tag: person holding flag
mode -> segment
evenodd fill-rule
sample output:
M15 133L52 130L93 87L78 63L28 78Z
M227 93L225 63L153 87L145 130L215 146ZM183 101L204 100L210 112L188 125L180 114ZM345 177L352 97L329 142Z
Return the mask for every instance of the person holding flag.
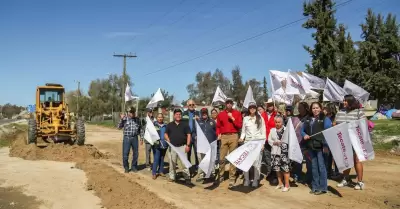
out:
M241 113L233 108L233 99L228 97L225 101L226 106L225 110L220 112L217 117L217 132L218 140L221 140L219 173L216 183L221 183L224 179L225 165L226 163L225 158L227 154L233 152L238 146L238 135L239 131L242 127L242 120ZM236 177L235 178L236 170L235 166L231 165L229 175L230 182L229 183L229 188L232 188L234 185Z
M312 176L312 181L311 185L312 189L309 194L319 195L327 193L327 172L324 157L324 153L329 152L328 146L322 131L332 127L332 123L330 119L323 114L322 109L322 105L318 102L313 102L310 107L310 111L311 113L309 117L307 117L302 127L302 135L306 145L309 154L311 158Z
M140 121L136 116L135 118L135 112L136 112L134 108L133 108L129 111L127 117L125 114L121 113L120 117L122 118L118 124L118 129L123 129L123 142L122 146L123 158L123 166L125 170L125 173L128 173L129 171L133 172L137 172L138 160L138 153L139 149L138 136L139 135L141 130ZM131 147L133 152L133 156L131 165L131 169L129 169L128 160Z
M191 157L192 151L193 149L195 160L195 167L197 170L199 163L199 161L197 151L196 138L195 119L196 121L199 117L199 111L195 111L196 105L194 101L195 100L189 99L187 102L188 110L184 111L182 115L182 121L183 121L187 122L190 128L191 134L191 140L190 149L187 153L187 157L189 161L190 163L191 161Z
M346 95L343 101L343 105L344 109L337 113L334 123L334 125L358 120L366 117L364 113L360 108L359 102L357 100L353 95ZM363 165L358 158L357 154L356 154L353 149L354 161L355 169L357 174L357 178L358 182L354 188L356 190L363 190L365 186L363 180ZM343 187L348 186L350 179L349 175L351 169L348 169L342 172L344 177L342 181L336 186L340 188Z
M151 156L152 146L149 142L145 140L145 152L146 164L146 168L150 169L150 170L152 169L151 160ZM151 108L147 108L147 117L149 117L151 121L155 121L153 114L153 109ZM145 125L142 132L141 133L141 144L143 144L144 134L144 130L146 129L146 125ZM144 124L146 124L146 120L144 120ZM154 153L153 154L154 156Z
M159 176L165 176L164 171L164 159L166 152L168 148L168 144L166 143L164 135L166 131L166 125L164 122L164 115L160 112L157 116L157 121L154 122L154 125L157 131L160 138L161 139L152 146L153 150L153 157L154 161L152 167L152 178L155 179Z
M257 112L257 106L255 102L250 102L248 108L248 116L243 117L243 123L240 137L239 142L245 141L246 143L252 140L258 140L266 138L266 128L264 119ZM258 158L253 165L254 169L254 176L253 180L252 187L258 187L259 182L262 156L260 152ZM244 186L250 186L249 171L244 172Z
M208 109L206 108L202 108L200 112L201 114L201 116L197 121L202 131L207 139L209 144L217 140L216 129L216 123L213 119L209 118L208 111ZM196 181L196 182L200 182L204 180L205 174L205 172L201 170ZM198 157L200 161L202 161L206 154L198 153Z

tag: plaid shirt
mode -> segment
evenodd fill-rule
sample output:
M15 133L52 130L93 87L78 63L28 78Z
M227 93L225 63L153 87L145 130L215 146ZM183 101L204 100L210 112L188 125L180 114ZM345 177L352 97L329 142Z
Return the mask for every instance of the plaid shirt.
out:
M135 136L139 135L140 131L140 124L138 124L135 118L126 118L126 117L123 119L121 119L118 125L118 128L121 129L123 128L123 135L126 136Z

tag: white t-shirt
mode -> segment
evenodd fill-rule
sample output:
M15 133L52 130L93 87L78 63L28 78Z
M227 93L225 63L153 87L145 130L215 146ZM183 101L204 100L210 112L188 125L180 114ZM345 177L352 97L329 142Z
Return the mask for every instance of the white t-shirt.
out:
M241 137L239 137L243 140L244 139L247 141L251 140L266 139L266 130L264 118L260 117L261 122L260 127L257 126L256 121L256 116L253 117L249 116L245 116L243 119L243 123L241 133Z

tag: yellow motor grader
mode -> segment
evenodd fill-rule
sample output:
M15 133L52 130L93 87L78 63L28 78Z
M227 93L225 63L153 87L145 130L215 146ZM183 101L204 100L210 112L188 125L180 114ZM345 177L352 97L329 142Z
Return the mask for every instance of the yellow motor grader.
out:
M85 139L85 126L83 121L78 118L74 124L71 120L70 114L65 99L65 90L63 86L59 84L50 83L46 83L45 86L38 86L36 90L36 107L33 118L29 119L27 143L29 144L33 143L38 145L38 139L42 139L43 143L56 143L60 142L69 143L74 143L78 145L84 145Z

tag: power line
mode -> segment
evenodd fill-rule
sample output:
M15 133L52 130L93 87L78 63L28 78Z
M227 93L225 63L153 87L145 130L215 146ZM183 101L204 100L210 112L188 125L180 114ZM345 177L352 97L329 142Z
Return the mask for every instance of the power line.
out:
M199 38L200 38L208 34L210 34L210 32L212 32L222 28L230 24L231 23L236 22L239 20L240 20L248 15L257 11L264 7L266 5L262 6L258 6L257 4L257 6L253 8L253 9L242 14L240 17L236 18L231 18L230 21L223 22L214 27L210 29L205 31L199 35L195 35L196 39L199 40ZM185 44L189 43L187 42L183 42L179 46L175 46L173 47L178 49ZM170 49L159 54L159 56L163 55L171 51ZM192 52L196 50L196 49L189 51Z
M198 4L196 5L194 9L193 9L181 16L173 22L165 27L164 29L170 28L172 26L184 19L185 17L194 12L198 9L199 9L201 5L203 5L206 1L204 0L202 1ZM145 43L145 44L149 44L149 46L157 42L158 41L154 41L150 43L150 40ZM169 35L165 35L161 37L157 40L161 40L159 39L166 37L164 36L168 36Z
M178 5L174 7L170 10L164 13L164 14L157 18L150 24L145 28L142 30L146 30L150 28L165 17L174 11L186 1L187 0L181 0ZM137 35L134 36L134 37L130 39L123 43L125 44L130 41L134 41L136 39Z
M210 51L200 55L186 60L181 62L152 72L145 74L146 75L150 75L159 72L164 71L177 66L199 59L206 56L223 50L243 43L249 41L267 34L293 25L301 21L308 19L308 17L304 17L293 21L277 27L273 29L263 32L247 38L241 40L232 44L227 45L217 49L213 50ZM340 6L344 5L354 0L347 0L347 1L337 5L336 8Z

